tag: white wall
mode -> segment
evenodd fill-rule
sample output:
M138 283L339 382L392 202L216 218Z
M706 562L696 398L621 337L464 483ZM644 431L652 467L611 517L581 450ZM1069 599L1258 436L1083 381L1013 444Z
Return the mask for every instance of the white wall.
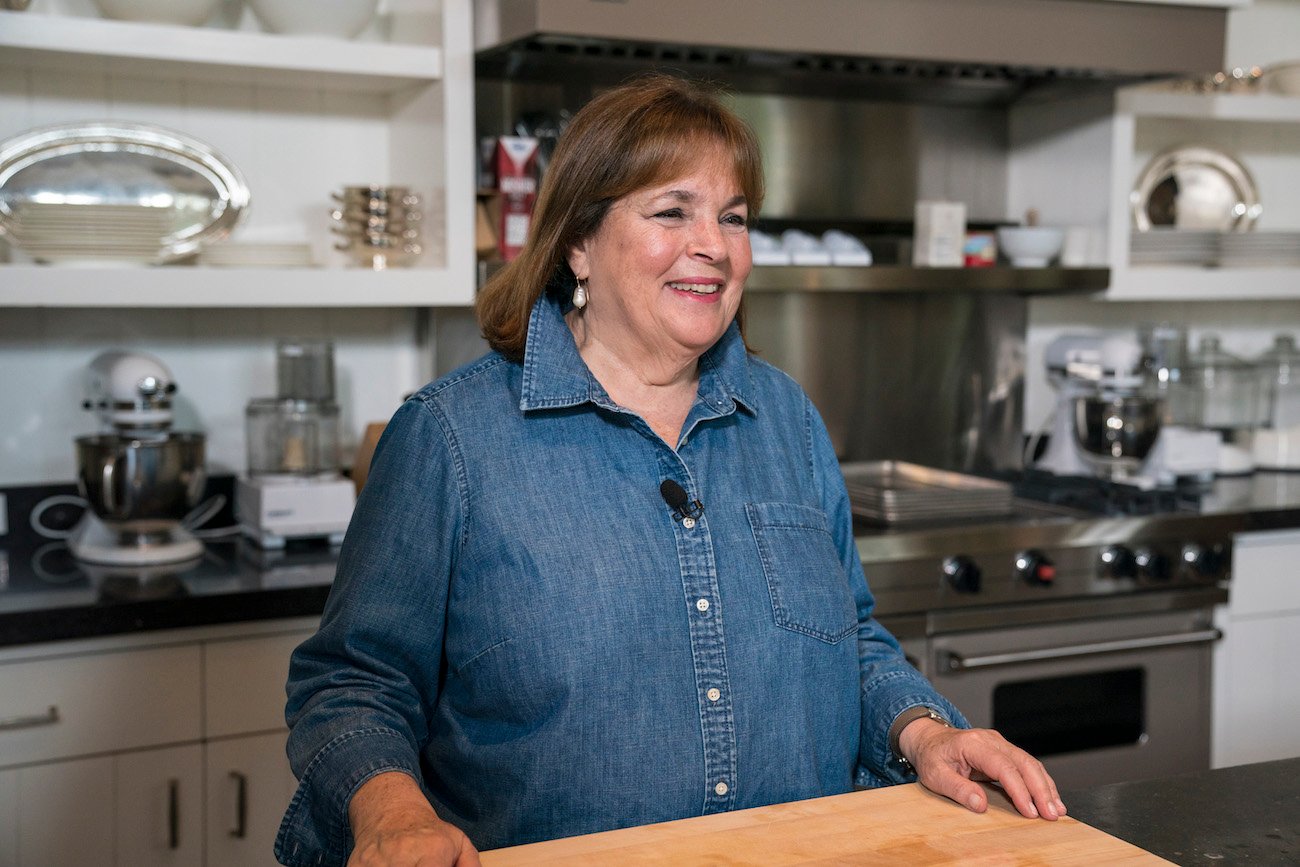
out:
M275 341L288 337L330 338L335 344L337 398L341 406L345 463L350 465L352 452L367 422L388 419L405 394L420 386L428 366L421 352L416 311L379 309L281 310L115 310L1 309L0 318L0 486L74 479L73 436L97 430L95 417L81 408L85 367L97 353L110 348L136 349L155 354L170 368L178 384L175 428L206 432L210 473L240 472L246 467L243 409L251 398L275 394Z

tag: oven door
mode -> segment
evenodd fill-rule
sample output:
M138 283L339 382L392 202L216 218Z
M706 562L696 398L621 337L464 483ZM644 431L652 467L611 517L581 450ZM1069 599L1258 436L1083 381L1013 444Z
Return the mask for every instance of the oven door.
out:
M1042 760L1061 788L1076 788L1208 769L1210 757L1211 645L1220 635L1212 626L1212 609L1197 610L935 635L930 638L928 655L933 683L978 727L991 727Z

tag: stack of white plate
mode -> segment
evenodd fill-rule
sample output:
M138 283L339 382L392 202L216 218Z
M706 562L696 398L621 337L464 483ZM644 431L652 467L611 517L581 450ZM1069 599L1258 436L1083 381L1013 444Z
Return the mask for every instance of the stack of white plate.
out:
M1226 234L1220 239L1219 264L1224 267L1300 267L1300 232L1252 232L1250 233Z
M304 243L232 242L226 241L204 248L199 257L199 263L203 265L241 267L309 267L314 265L311 246Z
M30 201L17 204L14 208L15 220L11 231L13 243L40 262L117 262L125 264L157 264L177 258L162 247L161 240L192 220L173 207L152 207L140 205L39 203Z
M1136 265L1211 265L1217 261L1221 233L1213 231L1180 230L1171 228L1132 232L1130 244L1130 262Z

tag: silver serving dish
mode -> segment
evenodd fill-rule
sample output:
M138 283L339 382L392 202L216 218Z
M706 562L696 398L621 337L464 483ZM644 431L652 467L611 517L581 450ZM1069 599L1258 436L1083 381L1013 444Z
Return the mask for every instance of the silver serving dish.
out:
M1239 161L1225 153L1206 146L1186 146L1169 149L1155 156L1140 174L1130 195L1133 222L1136 229L1143 232L1159 227L1220 232L1250 231L1262 212L1258 191L1248 170Z
M34 129L0 143L0 234L41 261L90 260L161 263L192 256L206 244L229 235L251 201L247 184L238 170L210 146L182 133L139 123L89 122Z

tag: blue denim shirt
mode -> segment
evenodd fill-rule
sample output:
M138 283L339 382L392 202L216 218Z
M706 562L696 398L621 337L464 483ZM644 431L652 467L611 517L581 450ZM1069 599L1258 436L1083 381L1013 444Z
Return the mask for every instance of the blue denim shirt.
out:
M639 417L615 404L584 365L557 301L544 297L533 310L523 364L492 353L422 389L399 409L383 436L347 535L320 630L293 653L288 689L289 755L300 782L276 842L276 854L286 865L343 864L351 845L346 806L359 785L381 771L405 771L420 782L440 817L461 827L480 850L838 793L905 779L887 743L887 729L900 711L925 704L962 723L959 713L906 663L895 640L871 616L873 604L853 541L849 503L831 444L815 408L791 378L747 353L735 325L701 360L698 395L674 450ZM694 526L676 519L659 492L664 479L675 479L705 510Z

